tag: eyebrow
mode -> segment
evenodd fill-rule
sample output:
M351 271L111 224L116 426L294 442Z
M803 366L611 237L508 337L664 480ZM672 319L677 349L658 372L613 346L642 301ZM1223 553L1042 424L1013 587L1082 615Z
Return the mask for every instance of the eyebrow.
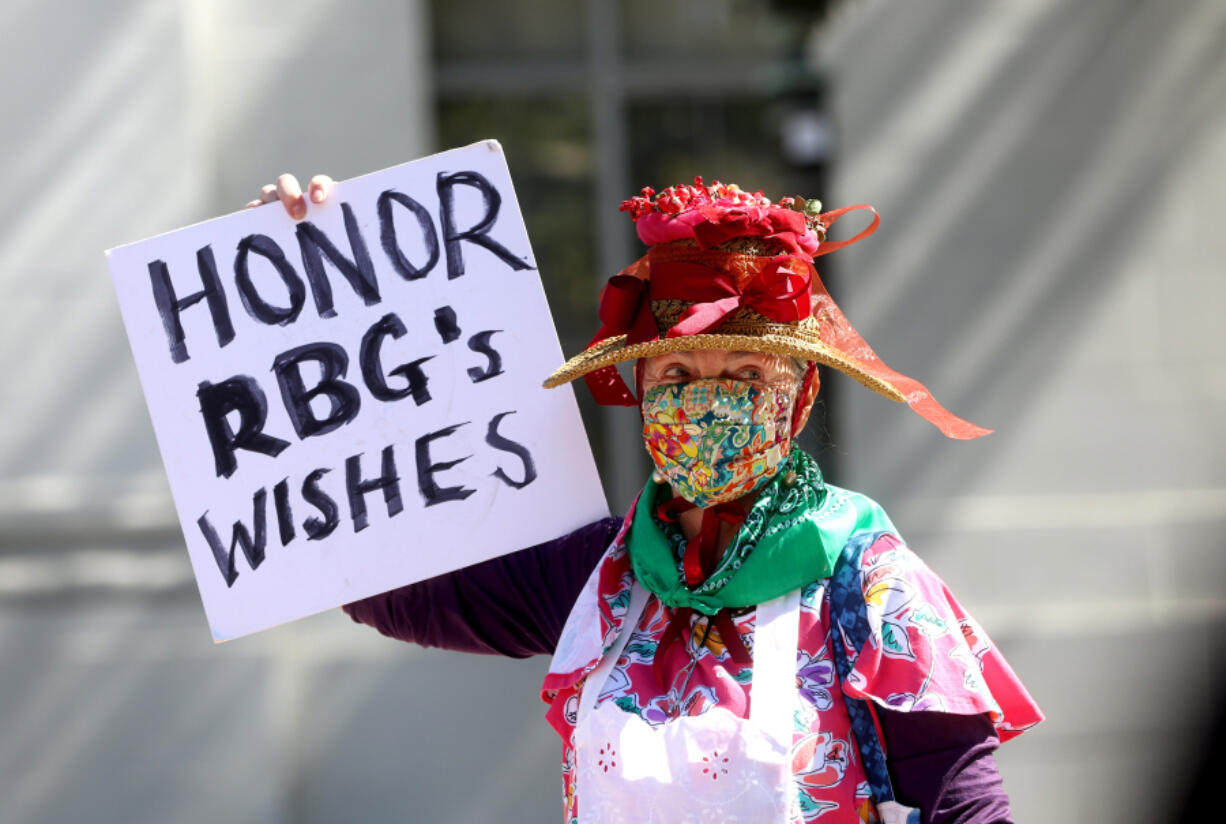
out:
M750 364L763 367L767 366L771 361L767 358L757 353L745 353L743 354L736 354L732 355L731 365L741 365Z

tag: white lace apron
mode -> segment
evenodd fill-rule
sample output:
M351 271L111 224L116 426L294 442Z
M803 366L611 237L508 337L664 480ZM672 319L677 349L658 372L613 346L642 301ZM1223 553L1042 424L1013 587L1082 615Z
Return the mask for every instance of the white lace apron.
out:
M701 715L681 717L654 727L608 700L596 708L596 702L637 624L649 597L647 591L635 583L619 638L583 684L574 735L579 824L675 824L679 822L786 822L795 791L792 785L791 758L794 713L797 703L796 668L799 620L799 590L758 606L754 631L752 684L749 716L746 720L717 705Z

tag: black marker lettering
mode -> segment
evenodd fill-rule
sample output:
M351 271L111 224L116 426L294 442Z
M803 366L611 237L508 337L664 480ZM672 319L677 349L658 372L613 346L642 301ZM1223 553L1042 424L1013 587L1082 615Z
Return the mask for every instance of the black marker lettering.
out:
M266 502L267 494L265 488L260 488L253 497L253 513L254 539L246 524L240 521L234 523L232 529L232 537L228 550L222 542L216 530L208 520L207 511L199 517L197 523L210 547L228 588L233 586L239 575L235 565L235 546L241 549L252 570L258 568L265 560L266 530Z
M236 469L235 450L243 449L274 457L290 446L289 442L261 432L267 416L267 400L255 379L245 375L238 375L217 384L200 382L197 393L204 422L214 456L216 475L229 478ZM227 416L236 410L239 414L239 424L237 432L231 428Z
M490 345L490 339L492 335L503 330L487 330L473 335L468 342L468 347L473 351L487 356L488 364L484 369L479 367L471 367L467 369L467 373L473 383L478 383L503 373L501 354Z
M346 459L346 484L352 520L355 533L363 531L369 524L365 500L365 494L382 488L389 518L399 514L403 509L398 476L394 460L394 448L389 445L382 450L382 472L379 477L367 480L361 477L360 453Z
M333 498L319 488L319 480L330 470L326 468L318 468L311 472L303 482L301 490L303 499L323 515L323 519L313 516L306 519L302 524L309 540L320 540L331 534L339 524L339 510Z
M534 481L537 477L537 472L530 451L520 443L509 439L499 433L498 428L503 418L508 415L514 414L514 410L500 413L490 420L485 440L488 444L496 449L510 453L519 458L523 467L523 477L522 481L516 481L509 477L501 467L496 468L492 474L513 488L521 489Z
M285 407L300 439L325 434L351 421L359 413L360 397L355 387L343 380L347 372L348 357L343 348L333 343L319 342L300 346L278 355L273 365ZM305 360L318 362L322 374L317 384L308 391L303 380L300 366ZM323 395L331 402L327 417L318 418L311 406L311 400Z
M533 269L531 265L517 257L487 234L494 224L501 204L501 196L497 190L485 177L474 171L466 171L448 175L440 173L437 179L437 189L440 202L440 216L449 280L464 275L465 269L461 242L469 241L490 251L514 270ZM477 223L467 229L459 230L456 226L454 187L458 185L472 186L478 190L485 207L485 213Z
M463 500L472 494L475 490L461 486L439 487L433 478L435 474L455 466L471 456L467 456L455 460L433 463L430 454L430 445L433 441L451 435L460 427L469 423L464 422L428 434L416 439L415 446L416 467L419 491L427 507L448 501Z
M457 323L456 313L451 306L444 306L435 310L434 321L436 330L440 338L445 344L453 342L460 337L461 331Z
M282 546L286 546L295 536L292 512L289 501L288 488L288 477L277 483L274 487L274 506L277 516L280 541Z
M185 334L181 324L180 312L203 299L207 302L219 347L223 347L234 339L235 333L228 311L227 300L219 278L211 246L207 245L197 251L197 265L203 288L182 298L177 298L166 263L161 260L150 261L148 265L154 300L163 324L173 362L180 363L190 358L185 343Z
M336 316L331 287L323 263L325 257L345 278L367 307L380 301L376 275L370 255L351 207L342 201L341 208L345 226L354 260L349 260L318 227L308 221L302 221L297 224L296 232L303 264L318 313L322 319Z
M383 372L380 354L383 340L388 337L399 339L408 332L397 314L391 313L384 316L365 333L361 342L359 360L364 380L372 395L381 401L394 401L411 395L416 405L420 406L432 398L427 388L428 379L420 366L434 356L426 356L396 367L387 374L404 376L407 384L399 389L393 389L388 385Z
M439 242L431 215L425 207L409 196L394 190L387 190L380 194L377 203L382 246L394 268L405 280L415 280L426 276L437 264L440 256ZM398 240L392 207L392 203L398 203L408 209L418 221L422 239L427 253L427 260L421 267L413 265L403 253Z
M304 304L306 289L303 281L286 258L277 242L266 235L254 234L244 237L239 243L234 266L236 283L239 289L240 298L246 310L254 319L269 325L287 325L297 318ZM289 306L281 307L269 303L260 295L251 278L249 260L252 251L268 260L276 270L287 290Z

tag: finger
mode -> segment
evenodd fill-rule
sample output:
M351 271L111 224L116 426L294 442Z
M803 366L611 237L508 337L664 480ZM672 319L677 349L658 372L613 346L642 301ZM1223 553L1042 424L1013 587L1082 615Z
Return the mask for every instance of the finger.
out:
M256 207L261 205L265 202L260 199L256 199L247 203L244 208L248 209Z
M333 178L323 174L313 176L308 186L308 192L310 199L313 203L323 203L330 194L334 183Z
M278 197L289 215L296 220L302 219L306 213L306 203L299 183L296 177L291 174L283 174L277 178L276 187Z
M278 200L277 189L275 184L267 184L262 187L259 199L259 203L270 203Z

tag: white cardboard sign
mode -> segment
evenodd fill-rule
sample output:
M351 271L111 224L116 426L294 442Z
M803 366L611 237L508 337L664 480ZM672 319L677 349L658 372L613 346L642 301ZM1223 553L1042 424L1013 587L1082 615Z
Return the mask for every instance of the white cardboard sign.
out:
M325 205L309 205L306 219L295 223L278 204L244 211L108 251L108 260L209 624L220 642L548 540L608 513L571 388L544 390L540 383L562 356L500 145L487 140L337 184Z

